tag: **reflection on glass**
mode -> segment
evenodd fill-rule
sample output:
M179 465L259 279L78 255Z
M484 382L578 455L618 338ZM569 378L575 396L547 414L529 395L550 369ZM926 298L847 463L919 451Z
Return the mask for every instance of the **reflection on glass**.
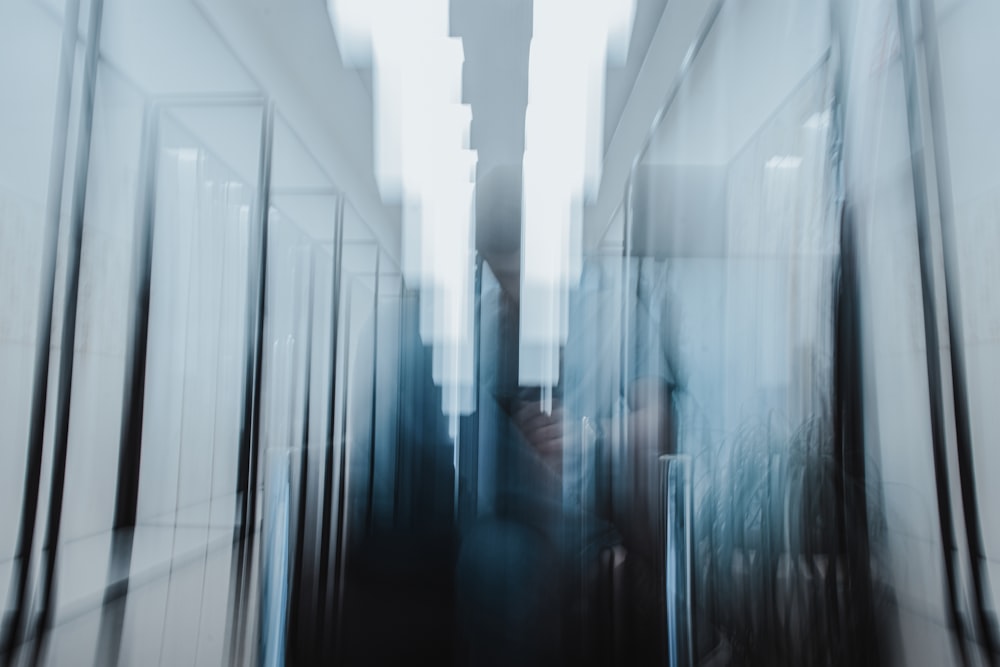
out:
M694 653L691 610L693 538L692 525L692 463L690 457L685 455L661 456L660 466L663 524L663 546L665 557L665 588L668 652L669 665L694 665Z

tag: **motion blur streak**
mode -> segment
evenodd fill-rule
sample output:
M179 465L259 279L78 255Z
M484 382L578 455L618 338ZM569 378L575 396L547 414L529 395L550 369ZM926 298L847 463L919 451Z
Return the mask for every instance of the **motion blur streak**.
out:
M2 0L0 25L0 665L358 665L983 666L1000 664L999 485L1000 257L1000 4L991 0L136 0Z

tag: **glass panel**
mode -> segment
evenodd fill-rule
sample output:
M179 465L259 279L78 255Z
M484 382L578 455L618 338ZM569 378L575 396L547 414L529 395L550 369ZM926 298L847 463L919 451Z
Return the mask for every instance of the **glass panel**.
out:
M833 76L829 5L774 0L760 4L722 3L717 15L709 9L704 40L692 34L687 63L668 99L670 104L632 174L625 206L625 261L619 282L623 299L620 427L604 433L611 471L611 518L628 553L621 570L626 581L642 576L666 583L667 600L627 589L623 596L635 620L625 620L626 654L630 661L660 661L669 649L672 663L695 664L713 652L740 654L753 664L804 664L809 656L839 656L839 640L819 628L823 618L845 614L836 597L818 597L792 622L769 594L786 559L837 559L834 536L799 532L799 521L833 522L838 510L834 502L817 505L827 487L795 488L784 475L800 466L825 484L833 443L834 299L840 235L831 147ZM693 533L698 567L671 573L673 545L660 549L663 515L658 509L658 458L665 454L687 454L694 461L687 480L694 487ZM691 624L692 646L667 633L682 622ZM602 397L604 423L614 424L613 404ZM679 618L681 608L692 601L689 590L698 590L690 616ZM789 525L783 506L803 515ZM612 223L607 245L613 247L617 235Z
M239 435L246 319L248 226L259 172L261 104L244 98L257 88L192 2L123 3L111 0L103 3L102 30L86 187L66 471L56 566L55 625L101 606L106 586L169 571L169 565L231 539ZM132 397L127 391L137 352L145 346L145 402L131 415L143 418L136 528L126 542L112 539L112 522L118 519L129 493L116 484L132 436L122 432ZM184 592L158 608L164 623L157 652L174 632L188 633L190 612L212 603L211 624L220 612L214 586L192 591L187 583L162 581L165 590L179 584ZM79 123L84 49L92 1L80 2L80 41L77 51L61 232L66 235L78 132L87 129ZM143 276L143 236L147 199L155 209L148 337L138 342L132 338ZM239 108L184 108L163 105L153 114L148 94L221 94L240 93ZM60 242L53 332L60 331L67 296L62 293L69 238ZM68 632L53 643L49 660L70 662L91 651L92 643L73 645ZM35 3L13 3L44 15L54 33L66 9L46 0ZM41 68L58 56L58 43L50 43L45 57L18 46L19 55L2 62L31 62ZM37 86L25 108L53 131L44 113L43 86ZM177 653L157 658L192 663L201 640L175 645ZM112 647L98 644L98 662L133 648L119 636ZM149 159L143 155L144 123L159 123ZM1 22L26 38L32 34L27 16ZM43 461L42 501L48 500L50 460ZM51 147L40 145L23 164L49 157ZM123 620L122 605L107 605L101 611ZM31 39L41 49L47 40L40 32ZM50 378L59 361L57 348L50 365ZM5 89L18 90L14 82L2 81Z
M691 473L691 458L686 455L669 455L660 458L660 490L662 501L663 544L665 565L665 586L668 656L670 665L694 665L693 625L692 621L693 519Z
M226 617L218 586L202 587L198 575L208 577L213 549L231 543L234 529L237 473L243 412L244 371L247 337L249 254L255 227L256 179L248 181L243 175L256 174L257 152L214 153L200 134L210 128L228 126L252 146L260 144L261 108L223 106L202 109L193 117L166 107L160 112L157 142L147 354L137 515L130 578L152 576L164 600L158 607L154 596L147 602L153 609L138 607L126 617L120 648L122 655L140 657L152 648L127 631L140 632L147 613L160 621L159 660L194 664L199 653L215 654L221 646L202 642L191 619L202 618L212 626ZM203 570L181 570L164 581L155 575L170 572L189 558L203 559ZM198 121L190 128L180 119L184 117ZM199 637L197 642L179 641L179 637ZM228 566L216 575L228 579Z
M6 611L22 507L39 309L41 294L46 213L57 99L58 74L62 26L36 4L27 0L14 0L0 4L0 86L6 102L0 106L0 215L0 361L0 507L5 508L0 514L0 599Z
M907 130L909 121L922 122L920 106L911 110L918 119L908 118L906 85L897 2L846 4L842 21L854 38L854 65L846 74L844 131L846 196L852 223L858 292L856 308L861 321L860 353L865 360L858 381L862 388L864 417L863 436L868 451L866 462L875 580L882 591L891 586L902 639L897 665L928 661L944 665L957 663L948 626L946 581L935 480L927 358L923 303L917 227L917 198L926 196L923 184L915 191L913 162L924 157L913 152ZM935 268L939 293L944 296L940 272ZM939 316L945 314L944 301L937 302ZM911 3L911 16L917 16L916 3Z
M969 613L985 646L976 606L981 603L986 613L985 625L995 651L1000 640L995 612L1000 595L1000 526L990 512L1000 501L995 481L1000 470L1000 457L996 445L1000 424L995 407L997 394L996 374L1000 369L1000 299L995 290L998 273L996 258L1000 248L1000 168L997 164L1000 141L996 121L1000 100L996 87L985 83L1000 64L1000 47L990 36L990 27L1000 24L1000 8L994 3L971 0L961 2L928 2L929 12L936 18L937 54L932 53L926 36L921 44L928 70L936 64L941 80L930 93L940 106L932 106L935 154L940 193L943 250L948 291L952 345L942 348L943 355L961 371L957 379L965 385L954 387L957 409L968 410L970 448L968 477L962 477L963 492L968 492L969 507L960 503L965 499L955 495L954 512L979 526L967 526L971 564L981 567L980 597L976 592L977 581L968 579ZM951 372L951 364L944 364L944 374Z
M231 538L234 515L237 465L243 409L244 353L247 338L248 256L253 230L256 186L238 174L255 172L251 166L239 162L252 156L213 154L198 136L167 111L160 116L149 331L138 521L152 535L177 533L166 545L173 544L174 558L186 544L204 545L204 540ZM261 109L236 107L200 110L217 123L230 117L234 131L245 130L244 142L259 144ZM156 532L156 527L175 527L174 531Z
M294 454L290 449L271 446L266 452L263 464L266 477L264 482L265 492L263 500L264 514L262 529L263 540L261 548L262 571L261 614L261 664L269 666L281 665L285 663L289 591L288 584L292 565L289 561L289 544L293 534L292 530L293 509L291 475L291 463Z
M143 132L144 100L140 93L112 71L102 66L98 73L81 255L66 475L61 523L56 620L82 604L83 609L98 603L105 582L111 542L109 533L115 513L116 476L121 438L123 380L125 376L131 311L137 203L140 192L140 148Z
M950 195L950 203L942 191L941 203L952 210L942 210L941 218L945 233L947 277L954 315L952 334L961 337L972 446L973 476L982 539L984 586L987 609L993 614L1000 596L1000 524L992 516L991 508L999 506L1000 494L995 481L1000 470L1000 454L995 444L1000 433L1000 419L995 408L998 392L996 378L1000 368L1000 297L994 288L1000 276L996 259L1000 249L1000 169L996 159L1000 151L1000 135L995 124L1000 107L1000 95L995 86L986 83L1000 65L1000 45L990 36L1000 21L1000 8L994 3L972 0L949 2L938 0L936 13L941 87L939 91L942 117L936 118L947 154L940 157L944 180L937 185ZM994 617L991 632L997 637Z
M263 448L300 449L308 444L309 435L305 421L307 401L313 407L309 391L312 387L311 377L314 323L316 256L313 245L291 220L276 208L272 206L269 219L268 265L266 304L264 387L262 397Z
M267 302L266 306L268 358L264 370L263 411L270 425L263 444L272 460L284 461L281 452L288 452L291 480L287 530L284 535L274 534L274 525L264 527L264 539L276 550L284 550L290 587L270 608L273 627L281 629L279 640L288 642L288 654L306 662L305 656L318 655L320 631L332 592L330 572L335 572L337 554L322 557L338 534L336 527L339 463L333 419L336 392L334 362L336 285L337 227L341 199L326 174L281 113L275 115L271 184L271 203ZM280 494L282 489L265 484L265 498ZM277 603L284 605L277 617Z

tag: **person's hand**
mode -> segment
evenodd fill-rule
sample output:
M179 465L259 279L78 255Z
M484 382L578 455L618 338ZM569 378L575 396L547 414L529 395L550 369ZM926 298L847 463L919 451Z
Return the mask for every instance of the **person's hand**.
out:
M543 412L540 402L525 402L518 405L514 412L513 421L530 446L548 467L558 474L562 467L563 449L565 445L565 413L562 405L554 399L550 413Z

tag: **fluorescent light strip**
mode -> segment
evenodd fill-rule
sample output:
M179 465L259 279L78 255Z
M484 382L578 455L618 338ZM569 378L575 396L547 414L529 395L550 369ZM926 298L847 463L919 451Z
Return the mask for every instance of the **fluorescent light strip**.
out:
M409 285L421 288L420 332L424 342L433 346L435 381L443 387L443 408L457 430L457 416L471 411L469 396L472 385L472 259L474 255L474 207L477 152L468 149L472 109L460 103L464 53L461 39L449 37L449 1L443 0L328 0L328 10L345 67L373 67L374 138L374 171L382 200L402 203L403 273Z
M568 291L578 282L582 268L582 221L584 203L597 198L601 177L606 63L625 64L635 12L635 0L534 0L533 33L529 55L528 103L525 120L525 151L523 161L520 331L519 350L519 383L523 386L541 386L550 408L551 390L559 381L559 350L568 337ZM567 26L567 16L574 16L573 26Z

